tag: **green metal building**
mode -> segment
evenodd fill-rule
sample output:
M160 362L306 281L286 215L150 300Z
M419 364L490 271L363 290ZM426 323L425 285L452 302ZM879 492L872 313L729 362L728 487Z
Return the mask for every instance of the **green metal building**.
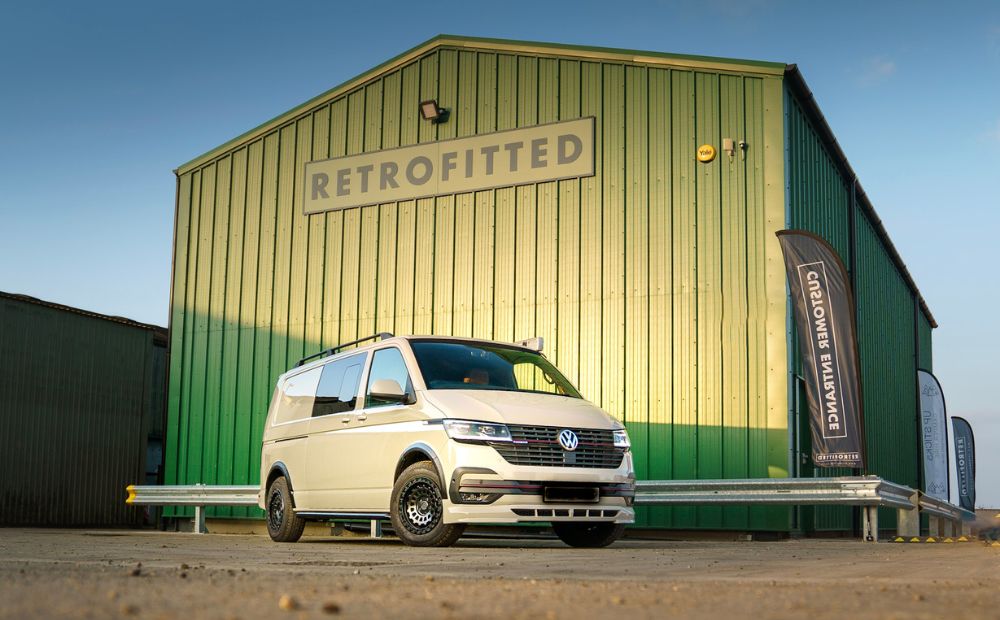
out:
M774 231L791 227L816 231L831 241L852 270L858 306L870 471L909 486L919 483L916 368L930 368L932 317L794 65L563 45L439 36L183 165L178 170L171 319L167 462L167 483L257 484L262 426L275 379L305 354L376 332L460 335L507 341L542 335L547 354L586 396L626 423L633 442L637 475L646 479L734 478L827 475L804 465L810 450L804 399L799 397L797 348L789 316L784 267ZM306 163L588 117L594 117L594 175L391 201L306 215ZM653 527L772 531L842 530L851 527L849 512L832 509L690 507L643 509L639 524ZM431 99L451 113L445 123L422 120L417 104ZM716 158L702 163L697 155L703 144L715 147ZM219 509L218 515L255 516L255 511Z
M164 328L0 291L0 472L0 526L108 526L141 525L153 516L124 503L126 485L142 482L157 484L161 470L166 406L167 332Z

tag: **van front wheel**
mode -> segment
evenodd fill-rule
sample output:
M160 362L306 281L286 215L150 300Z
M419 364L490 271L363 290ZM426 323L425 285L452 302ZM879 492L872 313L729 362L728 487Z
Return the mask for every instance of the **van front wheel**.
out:
M277 542L296 542L302 536L306 521L294 514L291 492L286 478L282 476L275 479L269 487L267 492L265 505L267 528L270 537Z
M465 528L464 524L445 524L442 488L438 474L432 463L424 461L413 464L405 469L394 484L392 494L390 516L393 528L398 537L407 545L444 547L452 545L459 539Z

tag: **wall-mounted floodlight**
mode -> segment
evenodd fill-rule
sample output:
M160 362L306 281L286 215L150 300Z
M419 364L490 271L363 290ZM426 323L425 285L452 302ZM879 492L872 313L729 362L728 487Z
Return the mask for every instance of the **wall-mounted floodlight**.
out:
M424 120L429 120L434 124L446 122L449 116L450 112L446 109L439 106L436 100L423 101L419 104L420 114Z

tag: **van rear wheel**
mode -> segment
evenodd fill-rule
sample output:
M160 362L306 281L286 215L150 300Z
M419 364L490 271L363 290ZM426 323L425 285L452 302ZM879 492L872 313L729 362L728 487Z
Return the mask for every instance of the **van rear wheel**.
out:
M270 537L277 542L287 542L292 543L298 541L304 532L305 520L294 514L291 492L287 480L283 475L274 480L268 488L265 505L267 528Z
M395 482L392 493L390 515L393 528L398 537L407 545L445 547L454 544L461 536L465 528L464 524L445 524L442 488L438 474L432 463L423 460L406 468Z
M625 525L606 522L577 523L569 522L553 522L552 527L557 536L566 544L573 547L585 547L594 548L608 546L620 538L624 533Z

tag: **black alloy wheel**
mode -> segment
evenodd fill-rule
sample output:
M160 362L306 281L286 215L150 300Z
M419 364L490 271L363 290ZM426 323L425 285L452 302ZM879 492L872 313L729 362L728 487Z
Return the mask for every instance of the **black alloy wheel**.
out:
M441 519L443 508L443 504L434 482L425 476L411 479L403 488L399 500L399 510L404 527L413 534L421 535L429 533Z
M422 461L414 464L405 469L396 481L392 492L390 516L394 532L405 544L413 546L450 546L458 540L466 527L462 524L444 524L444 502L439 476L433 464L427 461Z
M284 516L284 502L280 490L272 487L267 509L267 515L268 527L273 531L279 530L282 524Z
M267 491L265 504L267 529L270 536L275 542L296 542L302 535L306 521L294 514L291 492L287 480L283 475L273 481Z

